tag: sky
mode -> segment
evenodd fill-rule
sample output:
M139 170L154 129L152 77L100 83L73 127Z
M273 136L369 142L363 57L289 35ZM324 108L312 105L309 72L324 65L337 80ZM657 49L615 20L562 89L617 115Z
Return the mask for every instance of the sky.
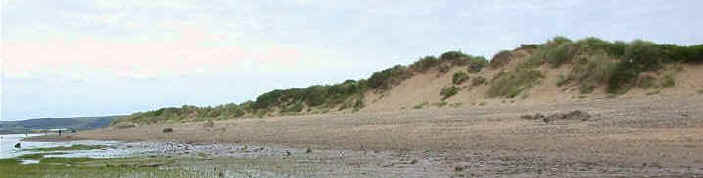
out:
M2 61L1 120L18 120L43 117L68 117L125 114L172 106L190 105L205 106L252 100L259 94L278 88L304 87L317 84L331 84L350 79L366 78L372 73L397 64L409 64L423 56L440 54L449 50L460 50L469 54L490 57L498 51L517 47L521 44L541 43L555 36L564 36L575 39L593 36L608 40L630 41L636 39L645 39L653 42L686 45L703 43L703 14L698 11L703 1L693 0L574 0L566 1L524 0L516 1L494 0L458 1L442 0L383 0L338 1L320 0L201 0L82 0L60 1L30 0L2 0L2 39L0 57Z

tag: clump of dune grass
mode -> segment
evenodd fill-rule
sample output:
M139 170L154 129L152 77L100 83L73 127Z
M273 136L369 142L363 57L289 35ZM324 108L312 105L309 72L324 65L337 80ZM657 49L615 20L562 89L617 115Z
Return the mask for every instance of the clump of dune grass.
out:
M532 87L538 83L544 76L539 71L530 69L522 69L518 68L518 70L511 72L507 72L495 79L495 81L491 82L489 90L487 92L487 97L503 97L512 98L519 95L522 92Z

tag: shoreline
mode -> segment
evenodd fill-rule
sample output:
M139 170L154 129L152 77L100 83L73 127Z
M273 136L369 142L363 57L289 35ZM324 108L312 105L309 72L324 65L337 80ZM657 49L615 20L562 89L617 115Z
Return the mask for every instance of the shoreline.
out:
M167 166L188 169L202 169L201 164L224 170L248 170L254 175L319 177L340 176L363 177L403 177L420 175L428 177L494 176L498 175L521 176L585 176L589 177L665 175L671 177L703 176L703 139L703 119L703 96L684 98L665 98L598 101L557 105L498 107L486 107L467 109L452 109L416 110L400 113L367 113L327 116L302 116L278 118L217 121L214 128L206 128L200 123L149 125L125 129L106 128L59 136L55 134L26 138L22 141L58 142L80 140L108 140L143 146L152 149L169 151L156 152L152 156L173 158L177 164ZM591 115L587 120L566 120L547 124L541 120L530 120L523 117L540 113L548 116L558 113L567 113L576 109ZM172 128L173 132L163 133L163 128Z
M327 116L297 116L293 118L276 118L216 121L214 128L207 128L200 123L148 125L125 129L107 128L76 133L70 139L111 140L134 142L171 142L202 146L215 145L246 145L297 150L311 149L318 152L331 152L342 150L364 160L356 163L365 166L337 165L337 169L357 169L392 170L394 166L412 171L419 169L437 169L430 176L448 177L469 172L484 176L501 174L535 176L551 173L574 176L586 175L593 177L621 175L632 176L641 176L665 174L670 176L693 175L703 176L703 129L703 95L683 98L655 98L606 100L557 105L482 107L467 109L456 109L414 110L406 112L373 113ZM586 120L562 120L546 123L541 120L524 119L525 115L543 114L548 116L560 113L565 114L576 110L588 113L591 117ZM342 164L344 159L333 159L329 156L328 164ZM370 153L384 153L377 158L362 156ZM174 132L162 133L163 128L172 128ZM229 159L226 153L213 158ZM281 166L312 166L299 163ZM280 155L266 158L280 161ZM559 167L558 171L550 171L555 167Z

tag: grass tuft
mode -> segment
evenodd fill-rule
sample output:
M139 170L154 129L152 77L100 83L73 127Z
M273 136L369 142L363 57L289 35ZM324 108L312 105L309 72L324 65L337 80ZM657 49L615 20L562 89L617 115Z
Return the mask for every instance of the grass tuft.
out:
M430 102L425 102L427 101L420 103L414 106L413 105L413 109L421 109L428 105L429 103Z
M490 84L490 88L487 92L488 97L503 97L512 98L519 95L522 91L530 88L536 84L544 77L540 72L536 70L526 69L519 69L515 71L503 74Z
M661 86L664 88L671 88L675 86L676 84L675 77L674 79L674 74L669 73L669 74L664 75L661 82Z
M455 86L450 86L452 87L446 87L441 89L440 94L442 96L442 100L444 100L451 97L455 95L459 92L459 88Z
M463 72L455 72L452 78L452 83L455 85L460 85L469 79L469 77L467 73Z

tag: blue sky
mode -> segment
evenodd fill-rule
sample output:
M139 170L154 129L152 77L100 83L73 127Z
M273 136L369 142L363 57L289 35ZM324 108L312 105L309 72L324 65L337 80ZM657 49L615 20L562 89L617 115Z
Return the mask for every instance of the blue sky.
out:
M703 6L700 0L661 0L641 1L637 0L507 1L407 1L329 1L325 0L253 1L210 0L205 1L157 0L82 0L60 1L25 0L2 0L2 120L15 120L42 117L63 117L123 114L185 104L202 106L247 101L264 92L277 88L303 87L315 84L327 84L366 77L373 72L397 64L408 64L425 55L437 55L446 50L461 50L467 53L489 57L501 49L511 49L525 43L539 43L558 35L577 39L592 36L610 40L645 39L659 43L698 44L703 42L703 14L696 9Z

